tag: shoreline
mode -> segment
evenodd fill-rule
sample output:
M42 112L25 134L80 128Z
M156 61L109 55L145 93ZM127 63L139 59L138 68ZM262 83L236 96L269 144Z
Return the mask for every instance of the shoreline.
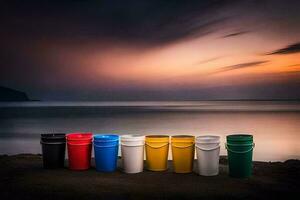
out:
M164 172L153 172L145 170L141 173L137 174L126 174L121 171L121 159L118 160L118 171L111 173L101 173L96 171L94 167L86 171L72 171L66 168L51 170L42 169L42 155L24 154L10 156L4 155L0 155L0 189L3 199L67 199L156 199L193 199L197 198L220 199L264 199L268 198L283 199L290 199L299 194L300 160L289 160L282 162L269 162L253 161L253 177L245 179L239 179L228 177L228 171L227 158L223 156L220 157L220 171L219 175L211 177L206 177L200 176L195 173L185 174L176 174L172 172L172 168L171 161L169 161L169 169Z
M34 156L38 157L42 157L42 154L40 153L25 153L9 154L3 153L5 154L0 154L0 161L1 159L1 158L10 157L25 157L29 156L30 157ZM298 162L300 163L300 159L296 158L289 158L291 159L281 160L268 160L270 161L262 160L253 160L253 163L273 163L271 164L278 163L285 163L294 162ZM220 164L227 164L227 155L225 154L220 154ZM68 159L67 155L67 151L66 149L65 162L65 168L67 168ZM94 150L92 150L92 155L91 160L92 158L92 162L94 165ZM196 155L196 151L195 153L195 159L194 164L196 164L196 159L197 159ZM168 158L168 162L173 162L171 161L173 160ZM121 159L121 157L122 156L118 155L118 158ZM93 165L92 168L95 168Z

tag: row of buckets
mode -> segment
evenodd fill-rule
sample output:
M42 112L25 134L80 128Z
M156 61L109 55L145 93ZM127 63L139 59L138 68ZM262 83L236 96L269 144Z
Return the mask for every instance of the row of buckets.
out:
M171 136L171 140L168 135L149 135L145 136L139 135L121 135L123 136L108 134L74 133L69 134L41 134L41 140L44 168L57 168L64 167L65 153L65 147L67 142L69 169L74 170L86 170L90 168L91 164L91 156L92 146L94 147L95 165L97 171L104 172L114 172L117 168L119 144L121 145L121 150L122 166L125 173L138 173L143 171L144 167L144 153L146 156L146 169L152 171L163 171L167 170L169 146L171 146L173 161L173 169L175 173L191 173L193 168L195 149L197 156L197 171L200 175L207 176L213 176L218 175L219 171L220 137L210 135L202 136L180 135ZM226 136L227 141L225 145L227 150L228 155L229 175L233 177L238 177L242 178L251 176L252 170L252 157L254 145L252 135L240 134L235 134Z

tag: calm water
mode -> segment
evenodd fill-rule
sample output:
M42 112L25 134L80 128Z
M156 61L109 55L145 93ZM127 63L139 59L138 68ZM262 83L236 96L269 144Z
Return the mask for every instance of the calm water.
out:
M189 134L196 135L211 134L220 135L222 139L221 155L226 155L226 151L224 147L225 136L233 133L249 133L254 135L255 143L254 160L273 161L292 159L300 159L300 106L299 102L259 102L253 101L249 102L241 101L188 101L186 102L39 102L17 103L0 103L0 154L35 153L40 153L39 134L51 132L66 132L89 131L94 133L141 134L167 134L171 135L180 134Z

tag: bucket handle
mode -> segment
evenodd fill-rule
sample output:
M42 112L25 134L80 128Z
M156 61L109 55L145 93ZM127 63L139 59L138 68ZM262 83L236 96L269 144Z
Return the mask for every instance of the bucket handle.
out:
M182 148L187 148L191 147L195 145L195 143L190 144L192 145L184 146L177 146L173 144L172 143L172 147L179 148L184 149Z
M203 148L197 145L195 145L196 147L197 148L204 151L209 151L214 150L220 148L220 145L217 146L209 149Z
M152 146L146 143L145 144L145 145L155 149L161 148L166 146L170 144L168 143L167 143L157 147L156 146Z
M249 150L243 151L236 151L232 150L229 148L227 143L225 143L225 148L229 151L235 153L242 154L247 153L253 150L255 146L255 143L253 143L251 148Z
M250 144L229 144L232 146L252 146L254 143Z

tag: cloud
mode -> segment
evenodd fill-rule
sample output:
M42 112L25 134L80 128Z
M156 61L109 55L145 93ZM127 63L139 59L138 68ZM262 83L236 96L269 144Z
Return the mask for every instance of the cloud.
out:
M222 38L226 38L238 36L249 33L251 31L239 31L241 32L236 32L229 34L223 36Z
M223 57L219 56L217 57L213 57L208 59L202 60L199 61L193 64L193 66L198 65L206 64L207 63L212 62L221 58Z
M286 67L296 67L300 66L300 64L294 64L285 66Z
M269 61L257 61L253 62L250 62L237 64L223 67L214 72L213 73L213 74L217 73L226 72L230 71L235 70L251 67L255 67L264 63L268 62Z
M102 1L77 1L68 3L52 1L42 2L36 1L23 3L18 1L6 2L4 6L0 9L1 14L4 19L0 36L5 40L12 40L22 38L26 41L31 40L59 39L62 40L67 39L72 41L87 40L94 41L110 39L117 41L127 42L131 44L151 46L174 42L178 40L194 37L198 37L209 34L218 30L222 30L222 27L229 18L229 14L225 12L220 12L225 8L233 4L237 1L221 0L188 1L188 3L184 1L147 1L135 0L123 2L123 1L104 0Z
M300 51L300 42L297 43L293 44L292 44L284 48L279 49L267 54L267 55L282 54L286 54L299 53Z

